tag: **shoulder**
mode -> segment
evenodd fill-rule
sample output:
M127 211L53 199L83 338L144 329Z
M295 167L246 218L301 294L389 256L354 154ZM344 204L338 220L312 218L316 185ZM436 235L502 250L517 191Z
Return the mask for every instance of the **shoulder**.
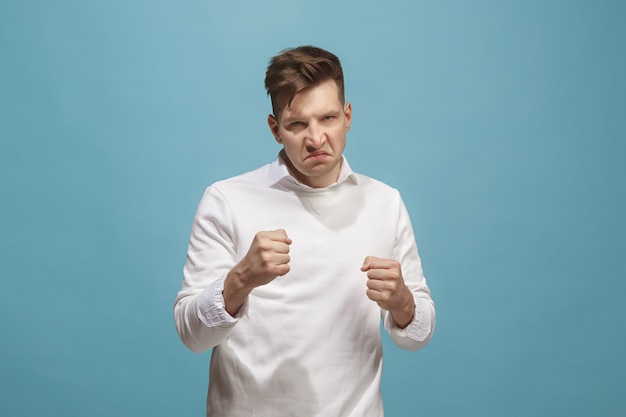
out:
M267 186L268 182L269 163L254 170L250 171L228 178L217 181L210 185L207 189L214 189L224 191L231 189L240 189L249 186Z
M222 201L224 205L228 200L238 199L250 194L251 190L257 190L267 188L268 169L269 165L265 165L260 168L217 181L206 187L202 195L200 206L214 206L217 202Z
M395 188L390 185L379 180L359 173L353 173L357 181L357 183L364 191L377 193L377 195L383 194L384 195L394 195L399 197L399 191Z

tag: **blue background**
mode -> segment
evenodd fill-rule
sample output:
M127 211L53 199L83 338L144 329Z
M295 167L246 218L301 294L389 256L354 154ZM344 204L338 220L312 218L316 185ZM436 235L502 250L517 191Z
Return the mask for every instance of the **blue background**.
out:
M2 0L0 7L0 289L0 416L202 416L204 409L209 354L194 355L176 338L171 309L179 287L192 218L203 189L210 183L272 161L279 149L264 123L271 108L262 85L267 60L284 48L311 43L334 51L344 62L347 98L353 103L354 121L346 153L354 169L386 181L401 190L412 217L424 266L438 309L438 327L433 341L419 353L402 352L385 339L384 398L388 416L626 416L626 335L624 322L626 206L626 3L619 1L321 1L313 2L110 0L106 2Z

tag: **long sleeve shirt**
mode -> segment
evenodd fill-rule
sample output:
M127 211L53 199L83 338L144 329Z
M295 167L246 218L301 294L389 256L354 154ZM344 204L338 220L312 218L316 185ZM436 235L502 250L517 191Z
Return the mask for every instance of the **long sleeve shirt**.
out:
M183 284L174 306L176 328L183 342L195 353L212 349L207 410L208 416L266 416L287 415L310 416L383 416L380 386L382 367L381 319L392 340L403 349L418 350L429 341L435 326L435 309L423 273L409 217L398 191L376 180L353 172L344 157L338 182L322 189L306 187L290 175L280 156L276 161L251 172L213 184L206 189L195 215L183 275ZM291 239L289 273L253 290L235 318L226 313L222 292L226 275L245 256L256 232L283 228ZM413 295L416 305L413 321L403 329L398 328L389 314L366 296L366 274L359 269L364 259L368 255L400 261L405 283Z

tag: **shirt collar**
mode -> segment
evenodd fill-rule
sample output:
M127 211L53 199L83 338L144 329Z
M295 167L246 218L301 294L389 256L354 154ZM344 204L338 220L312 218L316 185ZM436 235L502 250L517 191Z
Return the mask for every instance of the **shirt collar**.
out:
M305 188L312 188L304 184L303 184L290 174L287 166L280 153L278 156L269 166L268 179L269 185L273 185L284 179L288 180ZM352 181L354 184L358 184L358 179L356 174L352 170L345 156L342 154L342 161L337 182L328 187L329 188L342 183L348 180Z

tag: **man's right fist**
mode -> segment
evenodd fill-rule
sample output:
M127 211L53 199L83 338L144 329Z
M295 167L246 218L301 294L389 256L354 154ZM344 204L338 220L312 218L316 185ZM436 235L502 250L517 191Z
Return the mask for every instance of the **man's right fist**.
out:
M252 288L269 283L278 276L282 276L288 273L290 269L289 264L290 260L289 251L289 246L292 242L283 229L278 230L257 232L252 242L248 252L238 265L239 270L243 285L247 287Z

